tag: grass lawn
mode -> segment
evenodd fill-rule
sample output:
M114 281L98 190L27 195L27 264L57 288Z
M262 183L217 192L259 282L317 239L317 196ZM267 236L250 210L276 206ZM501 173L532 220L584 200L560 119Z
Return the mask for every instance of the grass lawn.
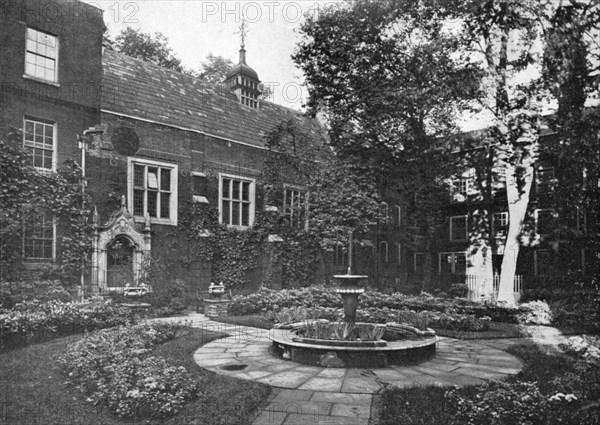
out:
M193 361L193 354L200 345L225 335L219 333L209 332L198 329L190 329L187 335L154 348L154 353L168 359L175 364L184 366L192 376L205 382L205 390L199 398L191 402L177 415L168 419L129 421L119 420L104 408L87 403L79 392L64 384L66 380L58 365L57 360L69 344L81 336L67 337L10 351L0 352L0 424L21 424L26 425L43 424L62 425L79 424L83 425L136 423L153 424L244 425L251 423L254 412L267 398L271 390L268 386L248 381L243 381L212 373L201 368Z

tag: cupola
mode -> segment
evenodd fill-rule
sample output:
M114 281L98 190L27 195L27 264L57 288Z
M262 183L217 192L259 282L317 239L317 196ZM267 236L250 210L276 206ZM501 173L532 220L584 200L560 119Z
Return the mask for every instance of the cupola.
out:
M224 82L225 86L235 93L240 103L253 108L258 108L259 102L260 91L259 87L260 81L256 72L246 63L245 36L246 31L244 21L240 27L241 39L241 47L239 51L239 63L227 73L226 78Z

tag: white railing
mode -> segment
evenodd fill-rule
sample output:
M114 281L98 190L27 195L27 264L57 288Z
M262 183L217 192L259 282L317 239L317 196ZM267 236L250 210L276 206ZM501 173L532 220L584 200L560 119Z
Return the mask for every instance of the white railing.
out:
M464 275L466 283L469 289L468 298L472 300L480 300L488 298L490 294L486 294L485 287L485 279L477 275ZM516 303L520 300L523 288L523 277L520 275L514 275L513 292ZM494 274L493 279L493 290L492 297L496 297L499 291L500 279L500 274Z

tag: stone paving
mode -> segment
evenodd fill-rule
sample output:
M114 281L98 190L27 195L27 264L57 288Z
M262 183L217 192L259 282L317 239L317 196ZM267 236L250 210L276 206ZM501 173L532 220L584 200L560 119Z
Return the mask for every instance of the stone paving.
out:
M226 333L230 336L207 343L198 349L194 355L195 362L202 367L217 373L237 378L264 383L275 387L266 406L260 413L252 425L318 424L367 425L374 409L373 396L389 385L404 387L430 384L443 386L450 385L462 386L479 384L489 380L501 379L519 372L522 367L520 360L504 351L510 345L525 341L521 339L478 340L470 341L441 338L434 357L422 363L376 369L360 369L356 368L338 369L303 365L274 357L269 353L270 341L266 330L211 321L202 315L195 313L183 318L192 322L192 326ZM160 320L182 320L176 318Z

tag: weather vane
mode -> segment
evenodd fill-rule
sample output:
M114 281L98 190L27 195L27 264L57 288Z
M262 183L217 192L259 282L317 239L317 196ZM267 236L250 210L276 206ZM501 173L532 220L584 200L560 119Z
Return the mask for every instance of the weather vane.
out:
M240 34L241 43L241 47L244 48L245 46L245 40L246 36L249 31L247 27L245 19L242 19L241 26L240 24L238 31L234 34Z

